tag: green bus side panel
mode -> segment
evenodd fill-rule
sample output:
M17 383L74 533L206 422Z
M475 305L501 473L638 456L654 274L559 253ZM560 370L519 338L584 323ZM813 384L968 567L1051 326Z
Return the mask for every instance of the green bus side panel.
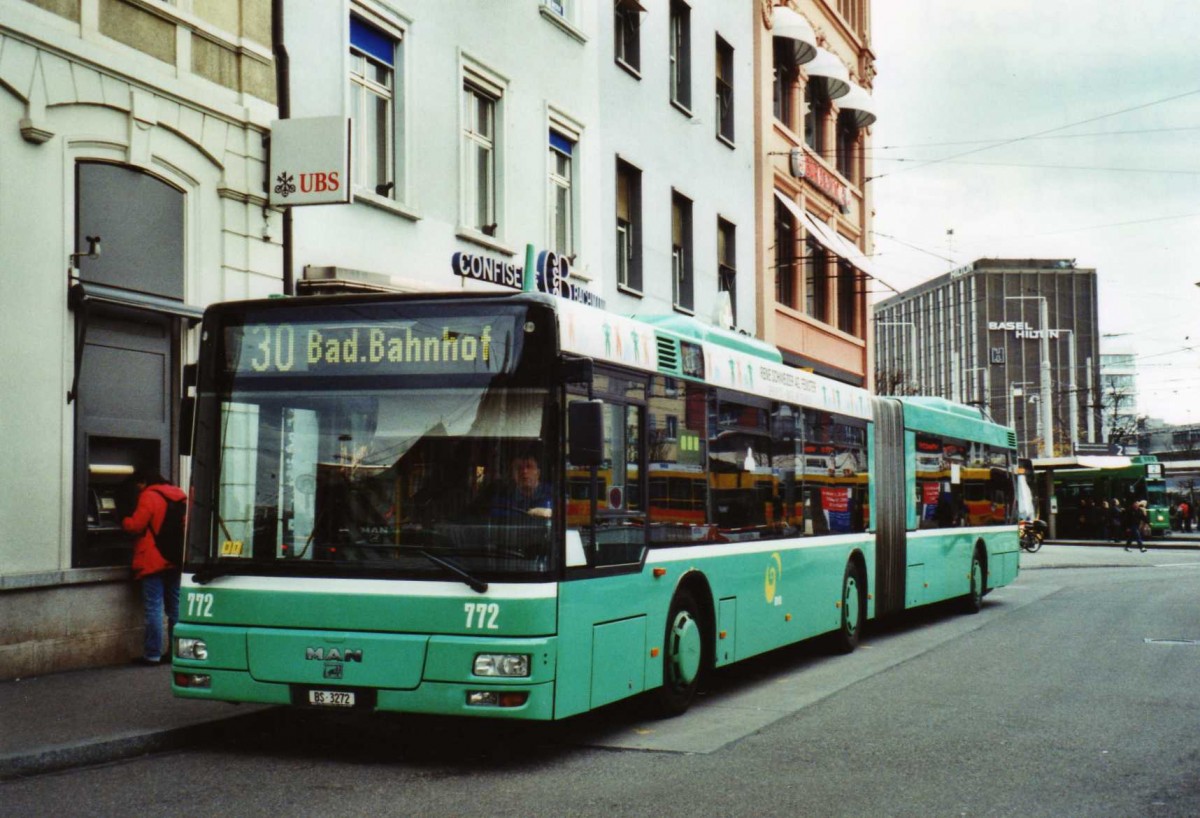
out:
M716 644L715 661L716 666L723 666L733 663L737 658L735 649L737 629L736 625L737 613L737 598L722 598L718 605L717 628L718 635Z
M669 606L678 586L686 583L703 590L705 598L698 601L712 617L711 645L717 665L727 664L837 629L840 623L841 581L852 551L862 551L868 570L868 588L874 580L874 542L867 533L839 538L832 542L813 539L745 544L745 553L737 553L738 543L726 547L721 555L698 556L689 548L653 550L641 572L564 582L560 587L559 641L555 719L587 711L596 702L607 702L662 685L664 637ZM641 658L634 656L638 643L631 632L617 628L612 636L601 629L635 619L644 622ZM653 577L655 567L667 569L665 576ZM596 665L602 655L607 666Z
M910 608L925 604L927 597L925 579L925 566L922 562L918 564L908 564L906 574L906 593L905 606Z
M591 689L591 707L598 707L641 692L645 685L645 661L647 637L646 627L647 617L640 616L629 619L596 625L593 630L592 680Z
M563 718L584 712L591 708L594 697L592 687L597 675L624 681L640 677L643 690L661 685L661 657L657 674L653 674L649 651L650 647L661 646L667 612L674 586L664 578L654 579L647 566L640 572L563 582L559 590L559 628L555 718ZM594 659L598 654L595 644L600 625L637 619L640 623L644 648L640 655L620 651L632 642L621 643L616 635L609 639L607 632L601 637L608 643L599 648L609 665L594 672ZM614 691L605 682L607 692Z

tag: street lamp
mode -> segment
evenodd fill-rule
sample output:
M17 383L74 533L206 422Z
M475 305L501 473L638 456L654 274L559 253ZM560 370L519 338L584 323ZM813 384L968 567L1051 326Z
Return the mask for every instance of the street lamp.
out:
M910 353L909 366L911 373L915 376L917 365L917 358L915 332L916 326L914 322L910 321L876 321L876 328L881 327L898 326L905 327L910 331L909 340L909 349ZM914 395L916 391L914 387L913 391Z
M1015 398L1023 397L1024 393L1023 387L1034 385L1035 382L1029 381L1023 382L1014 382L1010 384L1008 399L1008 415L1007 420L1008 424L1016 432L1015 411ZM1020 442L1022 445L1022 449L1026 449L1028 440L1027 427L1027 413L1023 411L1022 416L1022 433L1020 437Z
M1040 456L1047 458L1053 457L1053 423L1051 373L1049 353L1048 302L1044 296L1009 296L1003 300L1039 300L1041 359L1040 369L1041 379L1041 407L1043 432Z
M1071 455L1075 455L1078 445L1078 410L1079 404L1077 391L1076 368L1077 364L1076 355L1076 342L1074 331L1070 329L1061 329L1056 331L1068 333L1068 348L1069 368L1068 383L1069 397L1068 410L1070 429Z

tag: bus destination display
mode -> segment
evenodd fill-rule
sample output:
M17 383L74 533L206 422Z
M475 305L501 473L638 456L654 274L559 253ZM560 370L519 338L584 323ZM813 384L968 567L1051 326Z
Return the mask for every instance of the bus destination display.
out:
M300 374L334 376L353 375L470 374L498 373L512 366L515 320L509 316L477 316L362 323L283 322L274 324L252 324L226 328L226 369L237 375L287 375Z

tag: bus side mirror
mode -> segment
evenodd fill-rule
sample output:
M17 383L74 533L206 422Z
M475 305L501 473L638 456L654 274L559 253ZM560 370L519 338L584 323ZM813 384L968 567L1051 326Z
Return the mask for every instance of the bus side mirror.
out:
M195 415L196 401L195 396L186 396L181 399L180 406L178 434L178 448L180 456L190 456L192 452L192 434Z
M603 458L603 440L602 401L597 400L571 402L568 406L568 461L573 465L587 467L599 466Z

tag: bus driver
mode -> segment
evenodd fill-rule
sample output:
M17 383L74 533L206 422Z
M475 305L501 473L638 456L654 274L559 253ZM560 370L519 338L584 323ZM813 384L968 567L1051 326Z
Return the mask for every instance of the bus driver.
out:
M550 518L553 505L553 500L549 485L541 480L540 467L536 456L531 452L520 452L510 460L510 481L498 489L492 498L490 517L504 517L522 514L534 517Z

